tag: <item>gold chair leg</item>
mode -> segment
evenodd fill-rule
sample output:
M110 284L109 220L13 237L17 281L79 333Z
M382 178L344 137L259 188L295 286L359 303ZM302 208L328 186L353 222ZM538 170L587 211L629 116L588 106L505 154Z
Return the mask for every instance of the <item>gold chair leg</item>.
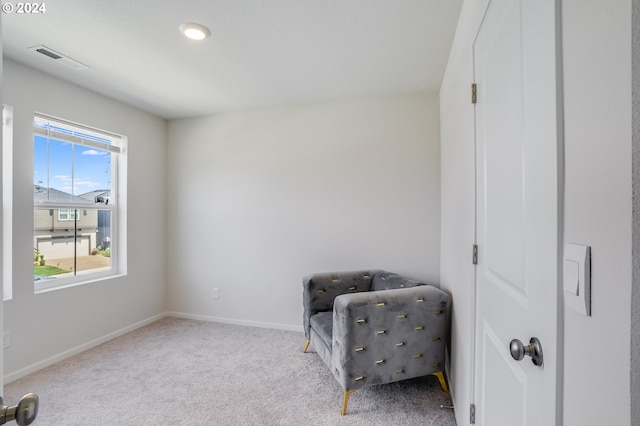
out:
M310 344L310 341L308 340L306 340L305 344L302 350L303 353L307 353L306 352Z
M347 415L346 414L348 404L350 395L354 392L355 392L355 388L354 390L349 390L344 392L343 402L341 414L343 416Z
M443 372L441 371L434 373L431 374L437 377L440 383L441 387L444 392L448 392L447 384L446 384Z

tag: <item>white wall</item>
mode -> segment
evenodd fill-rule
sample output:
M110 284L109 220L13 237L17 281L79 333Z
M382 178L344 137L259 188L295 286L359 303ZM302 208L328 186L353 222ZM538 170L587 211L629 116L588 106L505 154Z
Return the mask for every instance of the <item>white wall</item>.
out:
M631 0L594 1L564 0L563 5L566 182L565 209L565 242L592 246L592 317L582 316L571 310L565 310L565 369L564 382L565 425L630 425L630 368L631 226Z
M630 0L601 1L563 0L566 152L565 241L592 246L593 316L589 318L566 311L565 327L564 417L564 425L630 425L630 342L631 248L631 35ZM441 275L442 285L453 293L454 307L451 374L459 426L468 424L469 391L472 378L470 370L471 317L473 276L469 269L469 247L473 240L473 113L469 103L469 85L472 80L471 44L487 2L465 1L451 55L441 90L442 168L442 248Z
M166 121L5 59L3 80L4 102L14 108L14 123L13 278L13 300L4 303L5 330L11 331L11 347L5 350L4 372L8 380L13 379L108 336L164 313L165 303L165 189ZM33 116L36 111L125 135L129 137L128 164L128 276L40 294L33 293L32 239L33 227Z
M640 419L640 49L636 48L632 50L632 126L633 150L632 157L633 181L632 185L633 189L633 246L632 253L633 263L631 308L632 306L631 323L631 419ZM640 0L632 0L632 46L640 46Z
M301 330L302 308L302 275L312 272L372 268L382 268L435 283L439 282L440 192L438 101L436 96L415 95L380 99L231 113L207 117L171 121L169 125L168 210L169 287L168 304L170 311L219 320ZM219 288L220 299L212 299L213 287Z

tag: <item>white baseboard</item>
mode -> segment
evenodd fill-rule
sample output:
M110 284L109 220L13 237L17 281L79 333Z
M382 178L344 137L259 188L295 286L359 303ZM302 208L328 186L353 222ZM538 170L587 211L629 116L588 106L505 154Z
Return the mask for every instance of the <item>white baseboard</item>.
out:
M28 375L70 357L92 348L122 335L154 322L166 316L168 313L161 313L121 329L108 334L99 338L78 346L54 356L46 359L14 372L4 375L4 383L6 384Z
M303 326L296 326L285 324L251 321L209 316L176 312L166 312L166 316L212 322L246 326L282 330L299 332L303 332Z

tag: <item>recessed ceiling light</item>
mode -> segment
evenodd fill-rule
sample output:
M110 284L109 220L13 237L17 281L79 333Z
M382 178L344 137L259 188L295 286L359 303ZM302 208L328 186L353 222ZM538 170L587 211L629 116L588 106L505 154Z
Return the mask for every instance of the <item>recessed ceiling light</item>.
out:
M211 32L208 28L200 24L191 22L182 24L179 28L181 32L188 38L194 40L202 40L210 36Z

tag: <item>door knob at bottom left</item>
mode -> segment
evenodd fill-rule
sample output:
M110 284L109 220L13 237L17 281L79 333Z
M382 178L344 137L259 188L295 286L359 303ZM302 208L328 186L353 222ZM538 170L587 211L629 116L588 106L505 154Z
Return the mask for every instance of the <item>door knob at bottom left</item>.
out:
M31 424L36 419L39 406L39 397L34 393L28 393L22 397L18 404L14 406L4 406L0 397L0 404L3 404L0 408L0 425L4 424L7 422L15 420L18 426L26 426Z

